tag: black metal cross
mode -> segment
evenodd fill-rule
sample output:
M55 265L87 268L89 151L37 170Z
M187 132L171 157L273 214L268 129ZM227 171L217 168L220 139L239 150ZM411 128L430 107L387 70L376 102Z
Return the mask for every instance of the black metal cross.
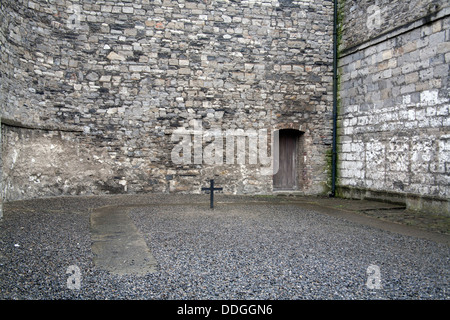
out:
M212 178L210 181L210 187L203 187L202 190L205 191L210 191L210 208L213 208L214 206L214 191L219 190L223 190L223 188L214 188L214 181Z

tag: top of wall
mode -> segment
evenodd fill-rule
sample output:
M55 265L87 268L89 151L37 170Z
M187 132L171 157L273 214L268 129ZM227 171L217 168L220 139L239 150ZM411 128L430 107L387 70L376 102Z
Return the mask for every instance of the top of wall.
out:
M174 126L178 126L176 114L185 114L187 109L192 109L189 115L200 117L214 109L233 111L243 105L284 107L284 103L303 107L305 100L326 106L332 61L332 2L328 0L303 1L285 0L140 0L78 1L42 0L1 0L0 5L0 79L0 117L27 127L52 127L77 129L70 126L100 128L127 123L127 115L143 122L142 114L147 115L152 127L168 118ZM315 86L305 88L310 82Z
M445 8L450 7L450 3L445 0L368 0L350 1L340 0L340 16L342 20L342 24L341 28L342 36L340 44L340 51L344 52L373 39L384 35L397 29L420 20L424 24L431 20Z

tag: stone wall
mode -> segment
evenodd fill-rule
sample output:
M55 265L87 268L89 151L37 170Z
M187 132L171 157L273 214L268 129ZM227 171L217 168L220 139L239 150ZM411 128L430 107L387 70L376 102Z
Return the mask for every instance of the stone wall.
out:
M351 1L343 11L343 30L360 30L350 34L344 32L340 50L339 70L340 74L339 109L339 183L341 194L348 196L380 198L407 203L408 207L449 213L450 183L449 65L450 61L450 9L447 1L391 1L378 1L378 25L374 23L374 9L360 10L364 6L369 7L374 1L359 1L357 6ZM361 14L350 14L357 9Z
M418 20L423 24L436 16L441 9L447 6L447 1L443 0L363 0L353 1L339 0L341 10L340 11L341 16L344 20L341 29L341 35L342 37L340 45L342 50L348 50L373 39L381 39L385 36L399 29L409 26Z
M0 98L3 139L3 198L8 200L65 194L89 194L119 192L199 192L211 177L228 193L271 193L272 177L260 174L261 164L232 164L212 165L205 163L175 164L170 157L174 147L173 132L181 127L191 131L198 120L204 130L255 129L294 128L303 132L303 193L314 194L327 192L328 156L331 142L332 68L332 1L252 0L243 1L221 0L90 1L48 0L5 0L0 3L0 41L1 69Z
M2 128L1 117L0 119L0 219L2 219L3 215L3 176L2 151Z
M243 134L260 130L296 129L302 133L301 167L301 193L323 194L329 189L332 106L332 50L333 2L324 0L310 1L276 0L177 0L133 1L5 0L0 2L0 41L1 197L5 201L55 195L154 192L198 192L212 177L228 193L272 193L272 176L262 174L262 163L250 163L248 142L246 163L229 163L224 155L214 163L192 157L188 163L173 163L173 152L179 145L173 134L183 127L190 135L189 148L195 149L195 136L201 128L200 144L204 150L216 141L207 135L234 130ZM341 196L372 197L405 202L412 208L434 207L438 212L448 212L450 159L449 104L449 6L445 0L362 0L340 2L339 90L338 185Z

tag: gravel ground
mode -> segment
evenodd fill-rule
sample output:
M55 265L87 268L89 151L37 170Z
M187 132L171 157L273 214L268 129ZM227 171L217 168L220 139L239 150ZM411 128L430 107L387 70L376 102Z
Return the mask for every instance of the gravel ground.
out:
M175 196L167 198L161 196L61 198L9 203L4 205L4 216L0 223L0 299L234 299L290 299L450 299L450 247L445 244L393 233L288 204L266 203L252 203L246 198L217 198L224 200L212 211L204 197L188 196ZM144 236L150 249L158 262L158 272L143 276L117 276L98 269L93 263L90 233L90 209L107 205L127 205L129 214ZM371 289L365 284L370 276L366 269L371 265L377 265L380 271L380 289ZM79 289L69 289L67 282L71 275L65 272L74 265L80 268Z

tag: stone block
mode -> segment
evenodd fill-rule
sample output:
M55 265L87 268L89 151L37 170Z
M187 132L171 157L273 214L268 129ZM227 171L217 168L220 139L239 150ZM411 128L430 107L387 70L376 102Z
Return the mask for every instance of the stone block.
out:
M123 7L122 8L122 12L128 14L132 14L134 12L134 8L133 7L125 6Z

